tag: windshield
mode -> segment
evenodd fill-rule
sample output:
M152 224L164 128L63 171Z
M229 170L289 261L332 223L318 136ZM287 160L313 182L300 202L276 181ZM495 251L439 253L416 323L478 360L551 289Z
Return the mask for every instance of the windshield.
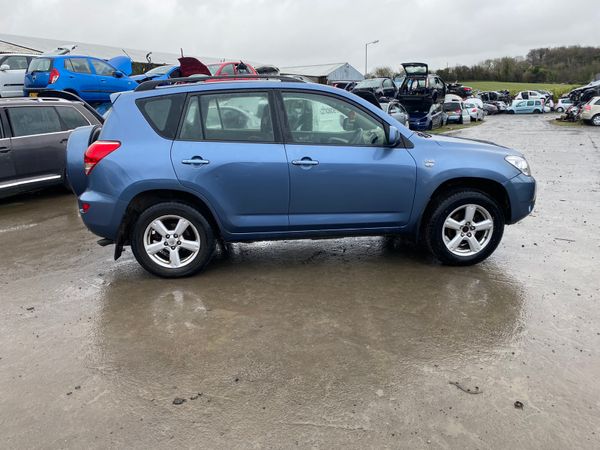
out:
M28 69L28 72L45 72L50 71L51 63L52 65L52 60L49 58L36 58L31 61L31 62Z
M380 87L382 82L382 79L378 78L373 78L375 79L369 79L358 82L354 89L370 88L373 88Z
M171 69L176 66L168 65L164 65L166 66L160 66L152 69L147 72L146 71L146 75L161 75L165 74L171 70Z

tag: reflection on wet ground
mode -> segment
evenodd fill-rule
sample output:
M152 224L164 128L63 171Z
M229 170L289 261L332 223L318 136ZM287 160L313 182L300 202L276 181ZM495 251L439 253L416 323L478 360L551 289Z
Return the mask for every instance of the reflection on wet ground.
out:
M541 118L500 117L462 134L524 149L540 182L536 212L527 220L506 230L505 239L493 257L476 268L443 268L417 249L396 239L379 237L230 245L221 251L203 275L177 281L154 278L141 270L128 252L115 264L109 248L101 248L80 223L74 199L59 189L0 201L0 245L2 249L0 338L0 431L7 447L191 447L224 448L268 447L437 448L594 448L598 446L597 408L600 402L598 342L600 338L599 287L595 277L600 246L598 209L600 156L590 143L600 141L597 133L584 128L579 134L552 127ZM575 147L586 162L586 172L573 163L566 146ZM449 382L480 392L472 396ZM524 409L515 409L514 401L522 401ZM497 134L508 126L513 132ZM186 401L174 406L175 397Z

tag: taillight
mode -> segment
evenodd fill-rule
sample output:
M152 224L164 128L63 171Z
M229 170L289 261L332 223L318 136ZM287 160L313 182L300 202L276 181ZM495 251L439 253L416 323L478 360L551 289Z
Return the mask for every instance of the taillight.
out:
M585 111L591 111L591 105L585 105L584 108Z
M96 141L89 146L84 155L84 172L88 176L95 166L105 157L120 147L121 143L118 141Z
M455 113L459 114L462 112L460 111L462 110L458 109L454 111L456 112Z
M49 84L53 84L54 83L58 80L60 75L59 71L55 68L53 68L50 73L49 78Z
M477 112L477 110L475 107L473 110L472 108L472 112Z

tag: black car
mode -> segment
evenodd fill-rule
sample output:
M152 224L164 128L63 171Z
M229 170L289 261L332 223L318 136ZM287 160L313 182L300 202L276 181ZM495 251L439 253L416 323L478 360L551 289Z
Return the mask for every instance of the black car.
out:
M473 95L473 90L470 86L465 86L459 83L452 83L447 85L447 93L457 95L465 99Z
M429 72L428 65L424 63L402 63L406 75L399 89L398 98L404 105L417 102L422 103L422 106L429 106L435 103L443 103L447 91L447 87L445 83L441 78L434 74Z
M363 80L357 83L353 88L351 92L355 93L359 91L368 92L372 92L378 99L382 97L391 98L395 98L397 94L398 90L395 84L391 78L383 77L379 78L372 78Z
M101 117L91 111L88 106L82 102L65 100L61 98L14 98L10 99L0 99L0 198L30 190L57 184L65 184L65 162L66 144L71 131L79 126L95 125L101 123Z

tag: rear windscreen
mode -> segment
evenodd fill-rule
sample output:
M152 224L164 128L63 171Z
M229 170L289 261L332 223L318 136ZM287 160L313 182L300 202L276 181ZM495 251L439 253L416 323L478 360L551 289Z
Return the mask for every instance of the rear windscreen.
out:
M446 112L453 111L457 111L461 109L460 104L457 102L450 102L444 104L444 111Z
M49 58L36 58L31 61L27 72L45 72L50 71L52 64L52 60Z

